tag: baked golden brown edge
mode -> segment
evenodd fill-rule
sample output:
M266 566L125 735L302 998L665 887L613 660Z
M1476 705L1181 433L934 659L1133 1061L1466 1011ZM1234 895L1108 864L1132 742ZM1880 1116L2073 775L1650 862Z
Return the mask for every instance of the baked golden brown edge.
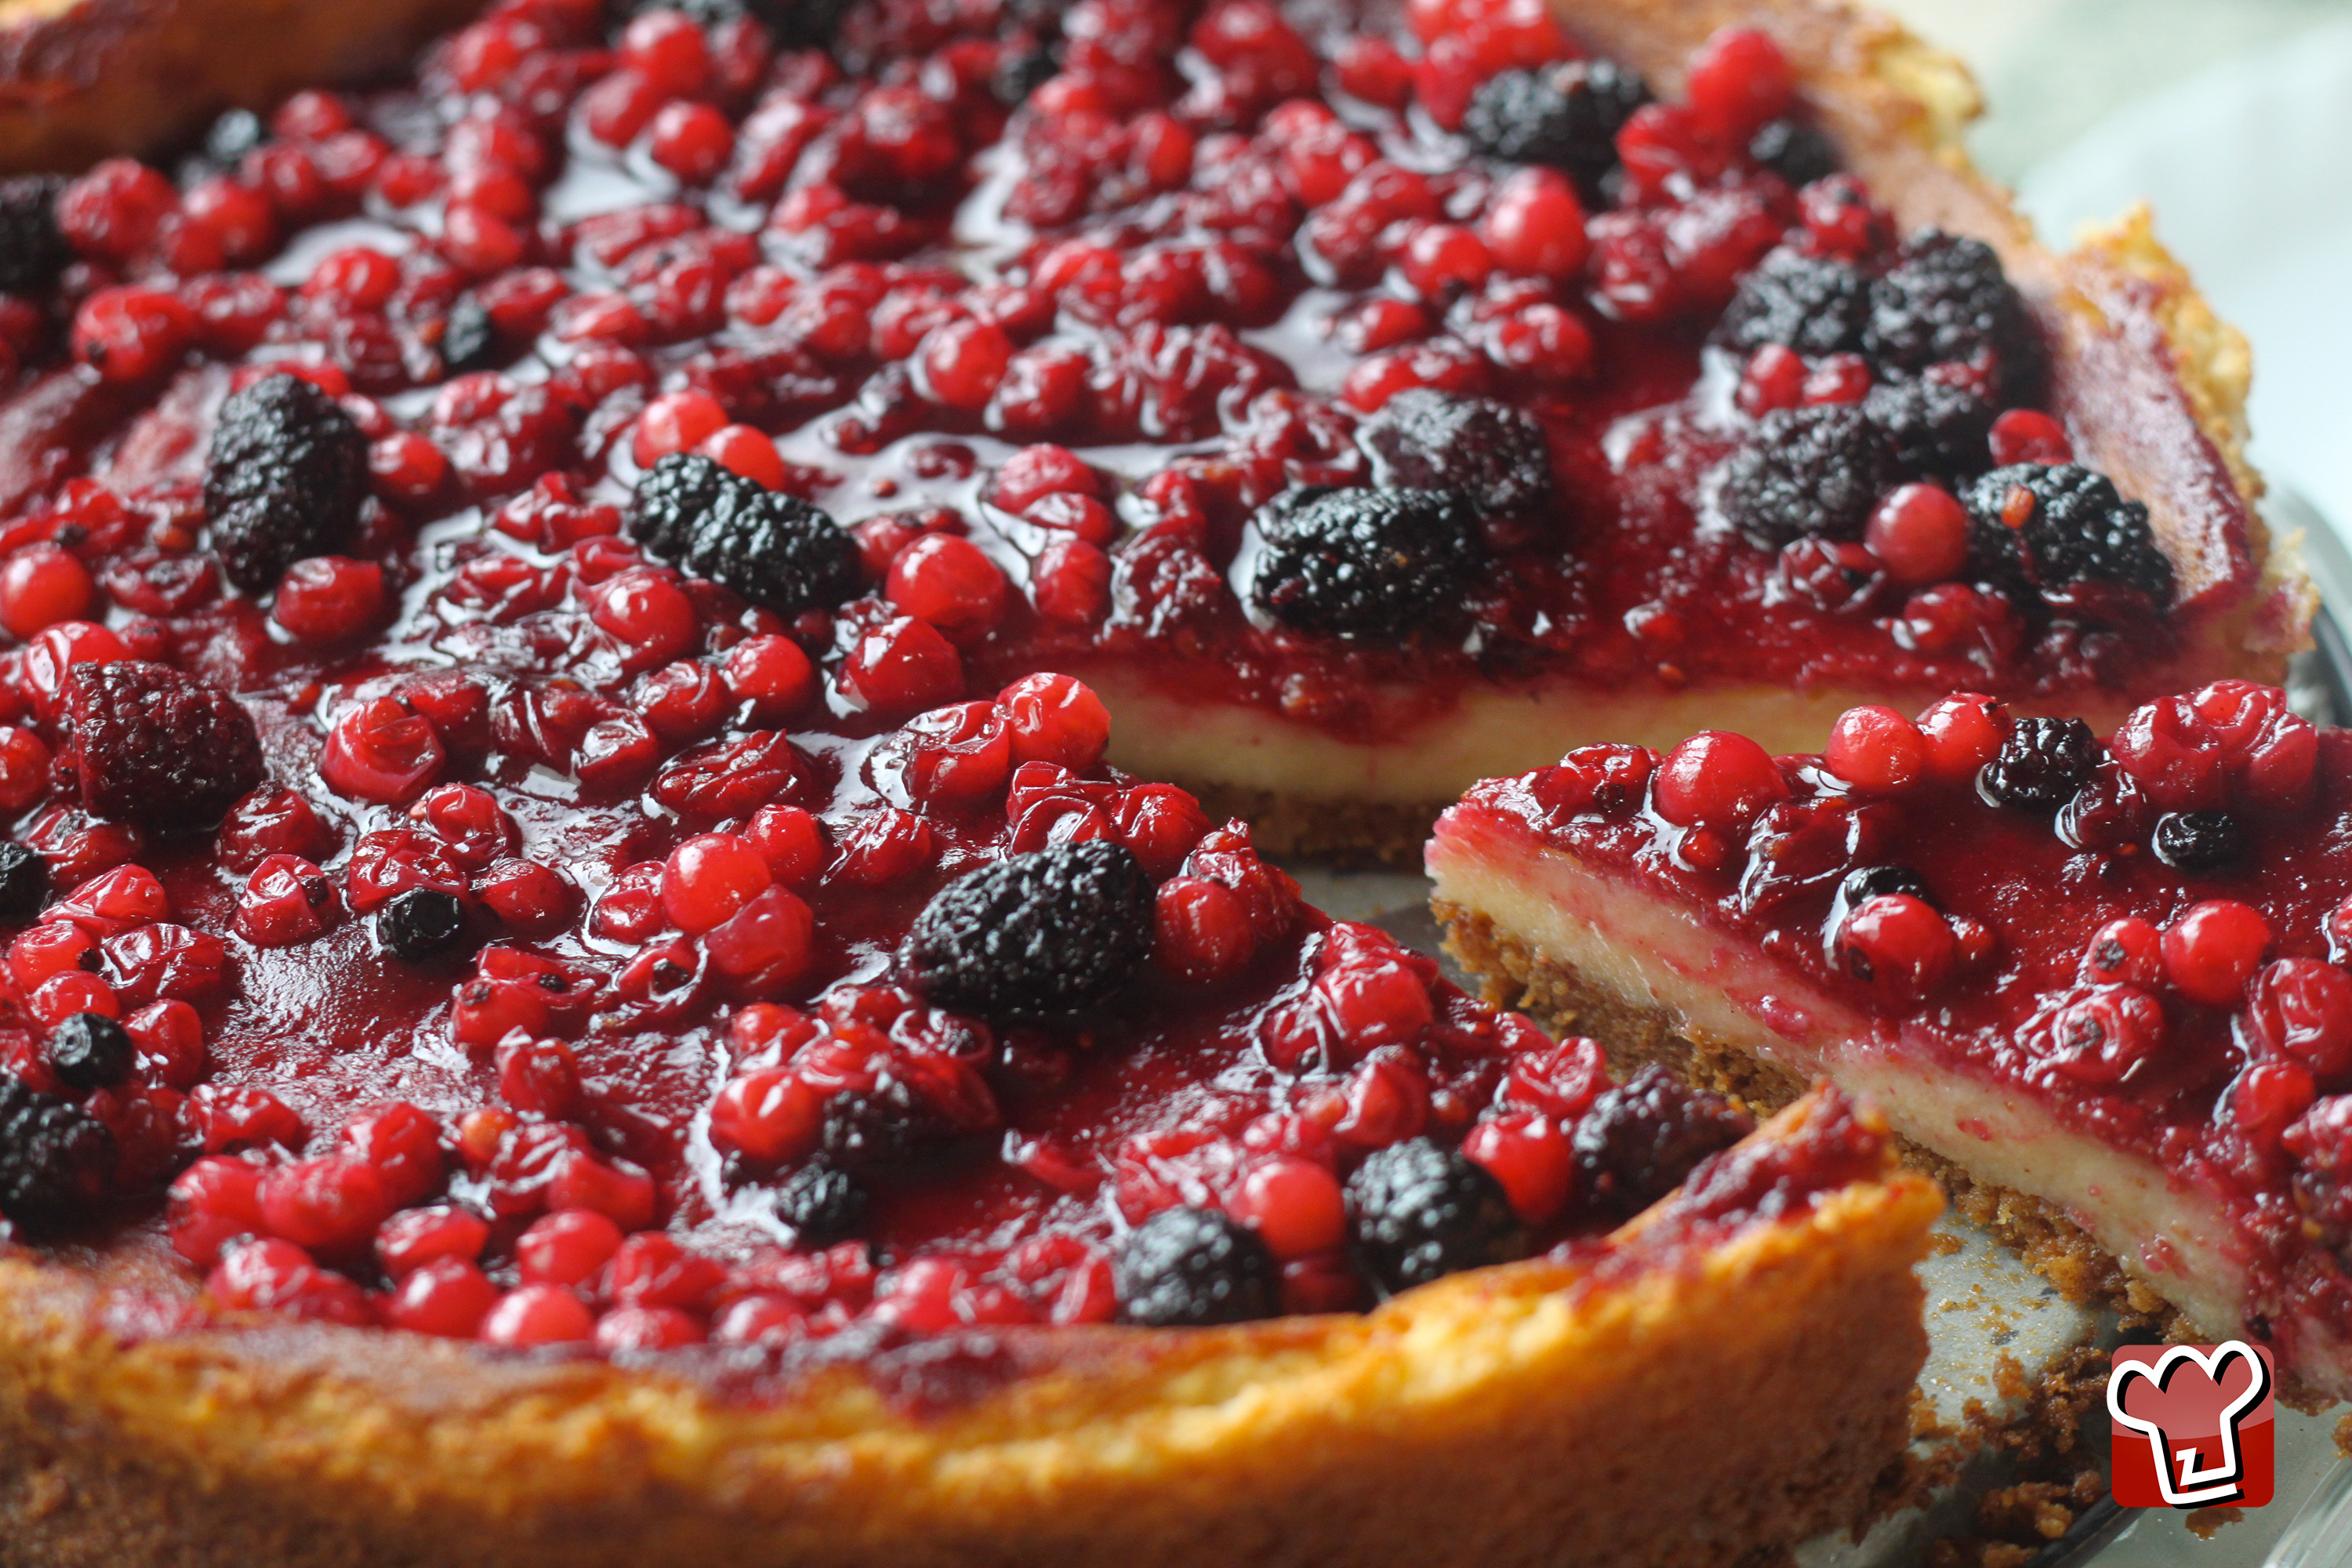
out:
M818 1373L780 1398L734 1402L679 1378L585 1362L545 1363L379 1331L291 1325L127 1335L136 1300L107 1300L88 1274L16 1254L0 1266L0 1540L50 1543L26 1563L640 1564L650 1560L765 1564L1344 1563L1714 1563L1853 1520L1908 1433L1910 1389L1926 1349L1914 1264L1941 1202L1927 1181L1892 1171L1832 1191L1793 1218L1750 1219L1720 1244L1687 1246L1659 1207L1619 1234L1606 1265L1528 1262L1450 1278L1360 1316L1291 1319L1211 1331L1066 1331L1039 1369L928 1411L895 1406L853 1369ZM1828 1103L1813 1096L1755 1136L1790 1138Z
M159 153L231 104L265 109L298 89L352 80L397 62L425 37L479 11L482 0L0 0L0 174L76 170L110 154Z

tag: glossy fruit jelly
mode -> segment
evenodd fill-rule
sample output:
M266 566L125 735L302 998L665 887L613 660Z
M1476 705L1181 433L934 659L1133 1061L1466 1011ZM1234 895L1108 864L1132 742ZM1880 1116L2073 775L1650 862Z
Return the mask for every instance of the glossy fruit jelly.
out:
M2352 1123L2352 861L2341 826L2352 815L2352 731L2317 728L2291 711L2278 689L2229 680L2139 708L2105 742L2054 721L2011 721L1993 698L1957 693L1912 721L1884 708L1855 709L1837 723L1828 755L1778 758L1779 795L1754 788L1746 757L1703 735L1660 757L1634 748L1585 747L1552 768L1478 785L1449 816L1457 832L1494 831L1497 847L1556 847L1755 947L1885 1030L1892 1049L1957 1068L2033 1101L2065 1126L2140 1156L2215 1193L2239 1226L2261 1298L2309 1309L2325 1323L2352 1321L2347 1137ZM1667 809L1672 790L1738 804L1702 818Z
M1234 824L1214 827L1188 795L1106 771L1098 703L1076 681L1042 676L888 729L846 723L688 742L658 756L638 794L601 795L542 753L499 750L546 691L466 692L441 669L410 678L411 709L479 717L491 750L452 752L442 781L404 806L341 793L317 773L298 797L272 783L230 814L319 858L273 853L244 876L222 861L219 833L160 841L58 897L8 947L10 1068L111 1142L111 1177L77 1213L8 1216L77 1236L158 1226L215 1304L519 1346L581 1344L633 1354L728 1338L799 1344L861 1325L887 1341L979 1325L1206 1321L1124 1240L1163 1210L1225 1228L1264 1270L1248 1314L1362 1307L1405 1280L1359 1272L1351 1176L1374 1152L1410 1143L1489 1191L1502 1231L1480 1244L1479 1262L1586 1243L1669 1191L1745 1130L1729 1113L1654 1079L1613 1088L1591 1041L1549 1041L1523 1018L1477 1005L1378 929L1322 917ZM561 930L513 931L487 891L519 859L580 892ZM327 681L300 710L261 705L272 751L299 743L353 689ZM432 898L459 911L461 935L420 952L390 922ZM1784 1173L1784 1195L1839 1184L1853 1173L1829 1157ZM44 1026L40 998L68 980L93 995L79 1016ZM990 877L1033 891L962 907Z
M580 0L508 0L426 54L415 82L288 120L233 164L192 161L183 184L116 159L67 188L58 222L79 259L9 308L9 345L26 368L4 403L0 516L14 519L0 606L16 635L75 618L181 615L214 591L165 561L196 528L190 493L218 394L266 365L289 367L349 402L370 444L366 529L290 585L272 616L299 644L372 626L389 593L455 563L417 557L418 528L471 552L467 520L558 479L576 490L505 525L524 542L569 546L661 455L693 448L857 525L874 583L940 626L982 681L1093 668L1361 739L1393 733L1476 684L1569 678L1612 690L1726 679L1975 688L2045 697L2088 682L2127 686L2168 658L2193 608L2035 579L1997 551L1954 552L1951 516L1892 505L1906 485L1957 485L2003 459L2063 462L2005 285L1911 254L1856 183L1769 152L1814 132L1770 39L1735 28L1699 52L1691 104L1662 103L1618 70L1616 136L1543 152L1541 120L1592 64L1568 32L1492 5L1464 8L1464 48L1234 1L1087 0L1060 22L984 3L944 22L898 3L852 6L842 57L776 47L756 23L647 7L612 37ZM1417 613L1337 637L1267 613L1244 579L1270 501L1300 484L1404 483L1476 492L1496 457L1473 439L1400 462L1371 432L1405 392L1524 412L1541 437L1521 504L1481 507L1465 578L1394 598ZM1866 411L1876 462L1831 538L1748 529L1726 510L1725 463L1817 405ZM467 592L523 616L521 566L482 563ZM1350 76L1365 43L1403 47L1404 95ZM299 657L273 634L239 652L238 680L262 681ZM937 545L898 572L897 555L940 531L966 541L999 572ZM62 540L101 580L100 603L47 548ZM1081 454L1058 479L1029 458L1039 448ZM70 500L58 481L83 471L100 487Z

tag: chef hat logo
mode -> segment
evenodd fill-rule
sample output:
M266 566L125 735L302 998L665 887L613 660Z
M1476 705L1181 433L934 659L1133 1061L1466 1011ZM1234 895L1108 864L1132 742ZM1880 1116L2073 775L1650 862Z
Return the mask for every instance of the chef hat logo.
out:
M2107 1401L2112 1418L2120 1426L2140 1435L2152 1449L2156 1477L2165 1503L2175 1508L2240 1502L2245 1500L2246 1454L2240 1426L2249 1413L2260 1410L2272 1390L2272 1377L2266 1360L2243 1342L2232 1341L2206 1349L2183 1345L2171 1346L2151 1362L2117 1359L2108 1382Z

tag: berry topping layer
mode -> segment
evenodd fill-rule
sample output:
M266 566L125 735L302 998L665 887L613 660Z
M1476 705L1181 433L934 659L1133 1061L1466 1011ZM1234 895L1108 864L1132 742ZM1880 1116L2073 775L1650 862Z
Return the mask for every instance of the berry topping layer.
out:
M2276 1345L2315 1387L2352 1385L2352 731L2315 729L2273 688L2227 681L2139 708L2104 742L2078 721L2013 719L1984 694L1955 694L1911 720L1884 706L1847 711L1822 755L1772 757L1741 735L1703 732L1665 752L1597 745L1524 777L1483 784L1444 820L1429 854L1442 899L1643 1007L1664 1005L1706 1038L1882 1094L1897 1128L1971 1173L2050 1201L2206 1331L2251 1332ZM2063 469L2031 481L2037 499L2056 493Z
M1840 160L1771 37L1728 28L1687 59L1673 93L1583 47L1538 0L1414 0L1395 23L1258 0L1085 0L1069 9L1013 5L643 8L614 24L589 0L510 0L429 51L412 85L227 115L171 174L126 160L0 186L1 519L0 626L21 637L64 621L236 620L205 657L240 690L313 667L318 650L389 636L442 659L520 661L572 584L646 563L729 588L857 690L836 701L902 716L936 701L955 665L992 688L1041 668L1092 679L1116 707L1141 690L1367 747L1454 712L1466 693L1553 687L1641 705L1685 689L1978 690L2044 702L2221 671L2196 632L2252 587L2248 539L2200 540L2188 593L2137 499L2072 462L2042 323L1981 239L1897 226ZM691 707L666 595L633 588L596 610L667 699ZM1473 776L1459 768L1391 787L1446 798Z
M1087 687L1049 674L891 726L845 721L792 734L759 726L756 699L712 696L708 718L681 734L556 672L478 678L446 666L305 681L299 707L105 650L65 667L57 766L33 727L4 731L43 803L37 847L8 846L0 1216L31 1242L164 1236L212 1305L527 1346L588 1342L607 1352L818 1342L855 1327L848 1349L970 1326L1114 1321L1171 1327L1355 1308L1457 1270L1577 1247L1645 1208L1748 1131L1746 1119L1650 1071L1613 1086L1591 1040L1549 1041L1523 1018L1478 1006L1381 931L1318 915L1234 825L1215 828L1188 795L1103 769L1108 717ZM1817 1148L1783 1151L1771 1183L1784 1203L1864 1174L1878 1144L1832 1115Z

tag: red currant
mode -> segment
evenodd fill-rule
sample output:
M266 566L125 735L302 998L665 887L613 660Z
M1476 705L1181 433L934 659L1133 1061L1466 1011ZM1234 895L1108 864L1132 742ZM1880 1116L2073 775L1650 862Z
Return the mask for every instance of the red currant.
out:
M2259 911L2242 902L2216 900L2193 904L2166 929L2161 943L2166 972L2173 985L2191 1001L2215 1006L2235 1005L2272 940L2268 925Z

